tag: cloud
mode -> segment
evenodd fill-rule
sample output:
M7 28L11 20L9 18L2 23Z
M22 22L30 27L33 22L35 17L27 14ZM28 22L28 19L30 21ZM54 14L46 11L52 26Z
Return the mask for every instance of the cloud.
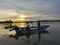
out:
M7 14L10 13L9 15L14 15L11 12L16 13L15 16L17 13L20 13L20 14L22 13L30 16L30 15L33 15L36 16L36 15L39 15L37 17L39 17L38 19L40 18L40 19L48 19L49 18L49 19L60 19L60 0L10 0L10 1L9 0L0 0L0 10L8 10L8 11L11 11L11 12L8 12L8 13L6 12L6 16ZM14 11L12 11L13 9ZM46 18L47 16L48 18ZM4 15L4 14L3 14Z

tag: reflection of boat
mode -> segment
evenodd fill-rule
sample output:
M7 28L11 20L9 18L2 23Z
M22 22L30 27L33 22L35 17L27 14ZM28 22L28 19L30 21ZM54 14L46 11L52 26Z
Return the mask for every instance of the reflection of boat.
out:
M19 37L24 36L26 36L29 40L30 38L30 36L33 35L38 34L38 38L40 41L41 35L41 34L50 33L46 30L42 30L44 31L32 31L34 32L30 31L32 32L27 31L24 33L25 32L17 33L14 35L9 35L9 38L14 37L12 38L19 39Z

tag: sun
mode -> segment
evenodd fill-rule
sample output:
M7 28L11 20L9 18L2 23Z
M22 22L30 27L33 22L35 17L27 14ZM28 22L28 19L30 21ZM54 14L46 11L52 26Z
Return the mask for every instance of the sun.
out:
M21 20L24 20L24 16L19 16Z
M19 17L21 21L25 20L25 16L24 15L20 15Z

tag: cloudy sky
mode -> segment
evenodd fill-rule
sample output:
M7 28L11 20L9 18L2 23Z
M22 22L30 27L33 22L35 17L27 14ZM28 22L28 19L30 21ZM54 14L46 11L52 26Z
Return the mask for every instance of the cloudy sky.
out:
M60 0L0 0L0 20L2 20L3 19L4 21L4 17L5 18L9 17L7 18L12 17L14 17L20 15L24 15L29 16L35 18L37 19L35 20L45 20L48 19L46 20L50 19L49 20L53 19L51 20L56 19L56 20L60 19Z

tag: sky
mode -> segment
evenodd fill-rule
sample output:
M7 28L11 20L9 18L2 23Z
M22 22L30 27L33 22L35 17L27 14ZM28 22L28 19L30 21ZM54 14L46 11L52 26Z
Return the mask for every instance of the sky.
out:
M31 16L30 17L33 17L31 19L34 18L35 20L60 20L60 0L0 0L0 20L4 20L10 18L10 17L13 17L13 18L19 15ZM30 19L30 18L29 18ZM36 18L36 19L35 19Z

